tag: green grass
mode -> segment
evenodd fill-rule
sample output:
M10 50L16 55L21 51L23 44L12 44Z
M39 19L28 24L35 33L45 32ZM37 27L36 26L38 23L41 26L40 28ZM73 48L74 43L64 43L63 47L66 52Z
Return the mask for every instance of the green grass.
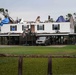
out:
M34 58L30 58L29 60L29 58L25 59L24 57L23 70L23 75L47 75L48 63L48 59L46 58L36 58L38 59ZM74 58L70 58L72 59L68 58L67 59L65 58L53 58L52 61L52 69L53 75L64 75L62 74L67 75L76 75L76 59Z
M53 65L52 63L53 69L53 74L58 75L64 75L62 74L67 75L76 75L76 58L53 58Z
M47 75L48 63L48 58L23 58L23 75ZM53 58L52 61L52 69L53 75L76 75L76 59L74 58ZM18 75L18 58L16 57L10 58L12 57L3 57L5 58L1 57L0 58L0 75Z
M23 75L47 75L47 59L43 58L24 58L23 69Z
M67 45L69 46L61 47L53 47L39 46L35 47L37 46L21 46L15 47L17 46L13 47L0 47L0 51L1 55L3 53L8 54L23 55L29 55L27 54L31 55L31 54L35 55L39 54L37 55L65 55L76 56L76 45ZM23 58L23 75L47 75L48 62L48 58ZM53 58L52 61L52 69L53 75L76 75L76 58ZM18 57L0 57L0 75L18 75Z
M18 75L18 62L17 58L15 58L7 57L9 58L5 57L0 57L0 75Z
M53 47L39 46L25 46L11 47L6 47L2 48L4 47L0 48L0 53L10 54L23 55L29 55L27 54L32 55L30 54L38 55L36 54L45 55L74 55L75 57L76 53L76 45L69 45L65 47Z

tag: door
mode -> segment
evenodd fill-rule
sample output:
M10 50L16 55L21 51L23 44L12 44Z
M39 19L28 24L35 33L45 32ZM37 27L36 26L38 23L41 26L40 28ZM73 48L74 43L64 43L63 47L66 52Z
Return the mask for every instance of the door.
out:
M35 30L35 25L31 25L31 32L33 32L34 34Z

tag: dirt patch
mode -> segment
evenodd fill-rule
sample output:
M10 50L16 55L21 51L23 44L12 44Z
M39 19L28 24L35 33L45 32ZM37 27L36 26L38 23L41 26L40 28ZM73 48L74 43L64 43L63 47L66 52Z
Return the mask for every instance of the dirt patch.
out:
M18 47L18 45L0 45L1 48L6 47Z

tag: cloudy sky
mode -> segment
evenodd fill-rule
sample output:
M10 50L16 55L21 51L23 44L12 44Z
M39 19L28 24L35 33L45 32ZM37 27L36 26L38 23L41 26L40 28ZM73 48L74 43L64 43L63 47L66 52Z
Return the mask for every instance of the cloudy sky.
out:
M9 14L12 18L16 19L17 17L22 18L25 20L35 20L37 16L40 16L42 21L45 20L49 19L48 18L48 15L50 15L52 19L53 17L55 21L56 18L57 20L57 17L61 15L65 16L67 13L71 13L72 14L76 12L76 0L0 0L0 8L4 8L9 10Z

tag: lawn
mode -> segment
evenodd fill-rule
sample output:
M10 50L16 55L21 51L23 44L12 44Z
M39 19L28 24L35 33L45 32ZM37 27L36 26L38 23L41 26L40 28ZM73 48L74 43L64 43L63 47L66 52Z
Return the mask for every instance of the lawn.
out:
M0 52L2 55L2 53L6 54L10 54L21 55L33 55L31 54L36 55L70 55L75 56L76 54L76 45L67 45L69 46L61 47L53 47L49 46L51 47L47 46L19 46L11 47L13 46L9 47L0 47Z
M47 46L49 47L45 46L18 46L12 47L14 46L8 47L0 47L0 51L1 55L3 53L8 54L23 55L56 55L54 56L58 55L56 56L61 55L59 56L63 55L61 56L65 55L76 56L76 45L67 45L69 46L61 47L51 47ZM47 71L48 65L47 67L48 63L48 58L25 58L24 56L23 61L23 75L47 75ZM52 69L53 75L76 75L76 58L52 58ZM18 75L18 57L0 57L0 75Z

